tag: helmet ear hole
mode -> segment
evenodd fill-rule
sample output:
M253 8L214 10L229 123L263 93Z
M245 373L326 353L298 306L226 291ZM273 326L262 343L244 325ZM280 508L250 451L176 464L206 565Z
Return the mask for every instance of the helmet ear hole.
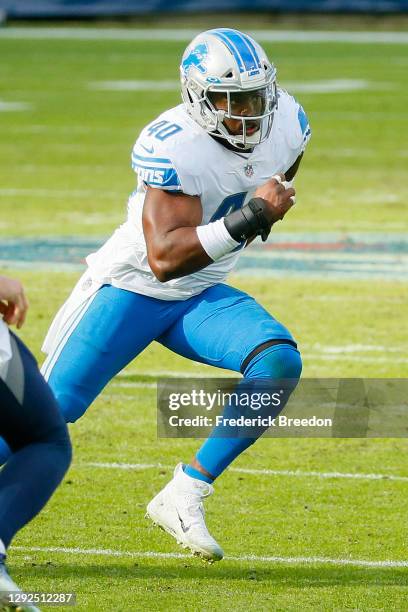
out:
M228 71L224 76L224 78L233 78L233 74L232 71Z

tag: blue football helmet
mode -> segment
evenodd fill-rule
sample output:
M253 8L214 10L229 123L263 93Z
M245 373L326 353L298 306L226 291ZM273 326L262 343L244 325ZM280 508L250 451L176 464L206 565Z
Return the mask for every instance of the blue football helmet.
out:
M184 52L180 66L182 98L188 112L195 121L210 134L218 138L226 140L235 148L245 151L264 141L270 133L277 104L276 70L264 51L251 37L236 30L225 28L220 28L203 32L193 39ZM225 119L239 120L242 126L238 133L232 134L224 122ZM217 99L224 95L223 109L217 108ZM251 110L251 115L241 110L246 107Z

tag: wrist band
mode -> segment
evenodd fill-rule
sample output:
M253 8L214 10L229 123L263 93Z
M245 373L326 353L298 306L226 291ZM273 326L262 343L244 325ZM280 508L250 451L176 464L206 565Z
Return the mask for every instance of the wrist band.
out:
M224 224L224 217L214 222L196 228L198 238L203 248L212 260L215 261L233 250L240 245L230 234Z

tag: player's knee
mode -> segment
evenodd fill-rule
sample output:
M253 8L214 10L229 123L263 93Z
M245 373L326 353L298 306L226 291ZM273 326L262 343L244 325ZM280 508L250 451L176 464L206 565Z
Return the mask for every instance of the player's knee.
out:
M66 428L66 424L64 431L56 442L56 448L62 462L64 471L66 472L71 464L72 458L72 446L67 427Z
M300 353L297 349L289 345L282 345L278 352L280 374L280 378L295 380L299 380L302 372L302 361ZM277 367L274 364L273 367Z
M34 434L31 439L27 439L14 450L18 450L32 444L39 445L46 450L48 459L47 464L56 472L62 476L68 469L72 460L72 446L67 426L63 419L58 419L57 424L51 424L42 428Z
M54 391L54 393L62 415L66 423L73 423L79 419L83 415L87 409L89 404L83 399L74 394L61 392L61 393Z
M302 370L302 360L299 351L293 346L289 344L279 344L267 348L254 356L250 361L245 369L244 376L247 378L262 378L285 379L289 379L297 382L300 378Z
M72 446L67 427L65 423L61 423L58 427L53 428L53 430L49 432L46 438L47 442L52 446L54 455L58 460L60 468L67 472L72 460Z
M65 422L69 423L73 423L79 419L86 411L92 401L88 394L82 385L71 382L72 375L66 376L64 372L57 372L54 368L47 382L53 393Z

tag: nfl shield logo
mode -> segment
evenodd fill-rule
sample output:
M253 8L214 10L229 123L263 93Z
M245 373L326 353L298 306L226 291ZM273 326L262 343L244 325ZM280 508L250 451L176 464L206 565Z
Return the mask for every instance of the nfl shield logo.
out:
M253 176L254 172L253 165L248 163L244 168L245 175L250 178L251 177Z
M87 278L87 279L83 281L81 288L84 291L88 290L92 285L92 280L91 278Z

